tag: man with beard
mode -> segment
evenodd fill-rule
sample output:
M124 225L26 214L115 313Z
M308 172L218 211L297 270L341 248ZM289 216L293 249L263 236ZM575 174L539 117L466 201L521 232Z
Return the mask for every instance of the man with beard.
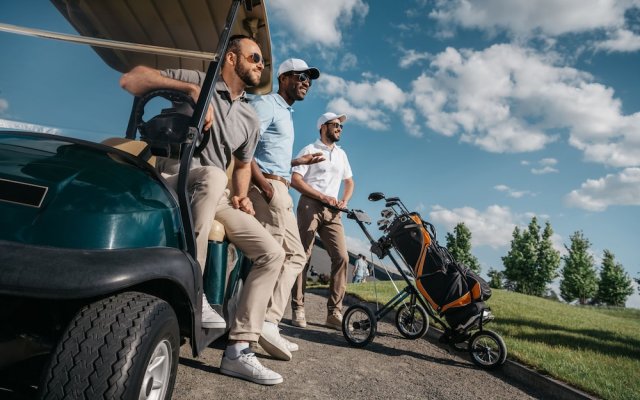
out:
M298 277L293 287L291 305L294 312L304 308L304 296L306 288L306 274L317 231L331 260L330 293L327 303L327 312L326 325L339 331L342 327L342 304L346 288L348 263L349 259L340 212L328 207L326 204L340 208L346 208L355 188L351 169L346 153L336 144L340 139L344 122L347 118L345 114L339 115L328 111L319 117L317 124L320 135L320 139L302 149L297 157L303 157L310 154L321 153L325 160L316 164L294 166L291 185L302 194L298 203L297 216L301 241L306 253L307 263L303 271ZM345 182L342 197L338 201L341 182Z
M246 101L245 88L259 83L264 66L262 54L256 42L247 36L232 36L222 62L221 78L216 84L204 125L212 128L211 139L199 158L194 158L188 178L188 188L192 195L192 205L198 262L203 269L206 261L207 241L214 217L224 225L228 239L254 263L245 281L229 333L229 343L223 355L220 367L221 373L246 379L259 384L271 385L283 382L281 375L263 366L250 350L250 342L257 342L261 332L267 306L284 260L284 250L253 216L254 212L248 193L251 176L251 162L259 136L259 121L254 110ZM172 89L186 92L197 101L205 75L199 71L183 70L170 70L160 71L139 65L120 79L121 87L137 96L155 89ZM202 327L207 328L225 328L224 320L211 308L203 293L203 316ZM178 161L165 159L159 167L168 183L175 187L177 183ZM227 187L226 170L234 158L232 181L233 195Z
M293 111L292 105L297 101L302 101L311 87L313 80L319 77L318 69L308 66L304 60L291 58L284 61L278 68L278 92L258 97L252 101L260 119L261 135L252 164L252 176L253 184L249 192L249 196L255 207L256 217L281 245L285 252L285 260L268 307L262 332L259 342L263 349L276 358L287 361L291 359L291 352L298 350L298 346L280 335L278 327L286 308L294 281L303 269L306 259L299 236L297 223L293 211L293 202L289 194L290 170L292 165L305 164L321 161L320 153L307 155L292 161L294 131L292 115ZM293 319L293 325L305 324L303 316Z

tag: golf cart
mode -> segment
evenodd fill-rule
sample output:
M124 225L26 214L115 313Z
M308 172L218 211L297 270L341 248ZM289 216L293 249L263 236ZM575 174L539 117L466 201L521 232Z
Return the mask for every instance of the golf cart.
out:
M186 114L170 107L151 119L143 111L151 99L164 98L173 103L190 101L182 92L158 91L134 100L126 134L99 143L53 134L0 129L0 332L0 395L13 392L6 380L26 380L24 371L35 371L35 382L21 382L23 394L50 399L66 398L170 399L176 377L180 346L188 341L195 357L227 330L201 328L202 293L229 323L235 302L251 262L224 239L224 228L218 225L210 239L204 279L196 259L196 246L186 179L194 153L207 143L207 134L203 132L204 118L221 66L218 61L232 34L252 35L264 51L265 67L260 85L252 89L255 94L271 92L270 38L264 2L257 0L183 0L179 1L75 0L50 0L80 36L54 33L0 23L0 36L7 32L89 44L108 66L123 73L140 64L156 68L186 68L207 72L199 99ZM177 191L172 189L152 165L157 156L178 158L180 167Z

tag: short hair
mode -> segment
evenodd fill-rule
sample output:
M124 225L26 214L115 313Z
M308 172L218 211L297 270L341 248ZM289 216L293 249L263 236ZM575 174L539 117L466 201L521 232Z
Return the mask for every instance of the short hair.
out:
M229 39L229 40L226 51L225 50L225 55L230 52L234 53L235 54L239 54L240 48L240 42L245 39L251 40L252 41L257 44L258 44L255 39L249 36L240 34L236 34L238 35L232 35Z

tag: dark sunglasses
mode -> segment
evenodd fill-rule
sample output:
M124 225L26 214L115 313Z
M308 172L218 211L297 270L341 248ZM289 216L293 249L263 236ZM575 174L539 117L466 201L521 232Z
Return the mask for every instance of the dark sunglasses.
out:
M251 55L245 56L246 60L255 64L257 64L262 63L264 66L264 59L260 54L256 53L252 53Z
M297 76L298 80L303 83L306 82L308 82L310 87L312 85L312 81L311 77L307 74L303 72L301 73L290 73L289 76Z
M324 124L331 127L331 124L334 128L338 128L343 129L343 125L339 123L335 122L328 122Z

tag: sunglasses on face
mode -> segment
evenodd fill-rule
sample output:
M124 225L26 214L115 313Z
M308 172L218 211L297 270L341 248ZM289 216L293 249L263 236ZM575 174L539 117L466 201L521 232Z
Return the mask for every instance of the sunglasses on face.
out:
M312 84L312 80L309 75L303 72L301 73L292 73L288 76L295 76L297 77L299 82L303 83L307 81L310 87Z
M337 122L328 122L324 124L331 128L331 125L334 129L337 128L343 129L343 125Z
M260 64L260 63L264 65L264 59L260 54L256 53L253 53L247 56L244 56L248 62L250 62L256 64Z

